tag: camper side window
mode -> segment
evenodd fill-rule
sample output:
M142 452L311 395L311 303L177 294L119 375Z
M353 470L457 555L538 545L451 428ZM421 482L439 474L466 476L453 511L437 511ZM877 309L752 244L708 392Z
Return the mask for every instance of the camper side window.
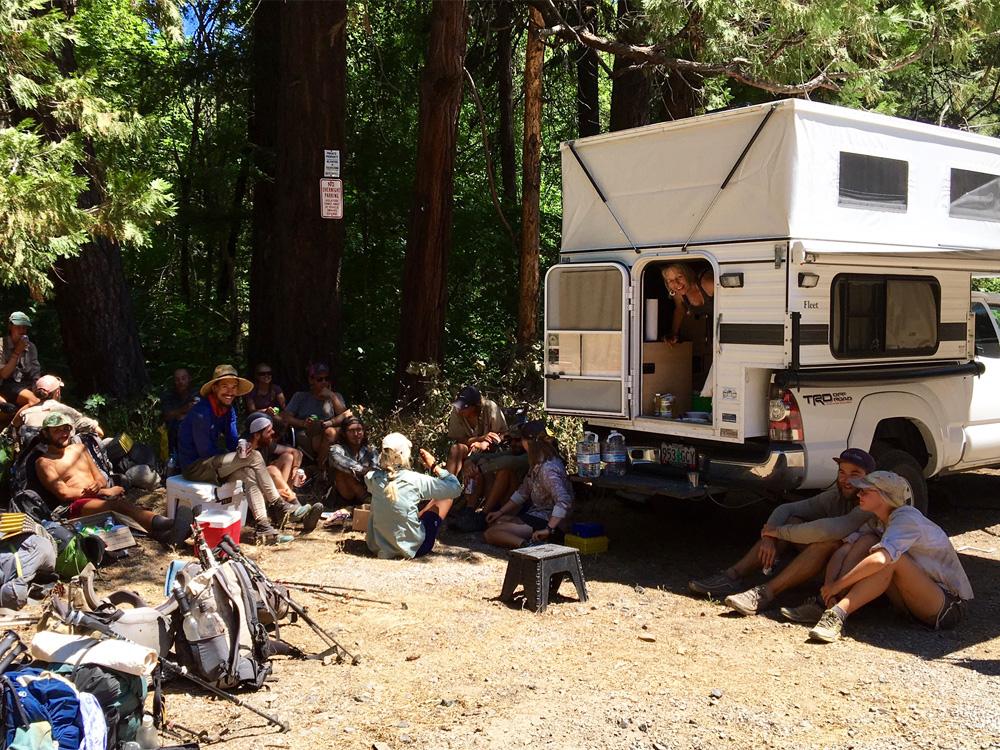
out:
M839 186L839 205L846 207L895 212L906 212L908 203L908 162L899 160L846 152L840 152Z
M936 279L925 277L891 277L868 275L841 274L835 277L832 287L832 352L837 358L861 358L928 355L937 350L940 300L940 288Z
M987 221L1000 222L1000 176L991 174L959 169L951 169L950 178L950 202L949 213L950 217Z

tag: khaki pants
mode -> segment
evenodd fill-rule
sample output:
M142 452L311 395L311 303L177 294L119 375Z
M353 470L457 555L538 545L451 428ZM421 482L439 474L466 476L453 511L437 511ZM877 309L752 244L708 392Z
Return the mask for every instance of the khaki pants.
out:
M198 460L188 466L183 472L184 478L190 481L207 482L218 484L230 481L241 480L249 501L251 513L258 526L267 528L271 526L267 511L267 506L280 504L282 500L258 450L251 450L247 458L240 458L236 452L217 455L210 458Z

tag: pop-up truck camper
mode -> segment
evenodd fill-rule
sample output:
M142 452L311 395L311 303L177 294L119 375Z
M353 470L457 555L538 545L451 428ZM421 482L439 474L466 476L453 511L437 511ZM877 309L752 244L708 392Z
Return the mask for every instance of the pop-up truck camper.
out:
M690 499L742 487L772 497L829 486L835 480L835 457L848 446L870 450L882 466L907 476L919 507L927 504L927 479L953 472L1000 464L1000 303L970 289L974 276L1000 275L1000 140L808 101L788 100L572 141L561 146L564 210L560 259L545 279L545 403L549 413L575 415L604 440L613 429L624 435L630 460L626 474L588 480L622 492ZM714 295L683 317L679 343L668 342L675 303L662 279L672 263L687 267L695 278L714 278Z

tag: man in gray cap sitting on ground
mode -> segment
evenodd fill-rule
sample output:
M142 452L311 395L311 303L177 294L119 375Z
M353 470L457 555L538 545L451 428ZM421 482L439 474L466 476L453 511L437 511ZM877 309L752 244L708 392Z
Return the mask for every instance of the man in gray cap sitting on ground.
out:
M9 315L9 332L0 342L0 411L9 416L14 414L18 408L39 402L33 392L35 382L41 374L36 346L28 339L28 330L31 325L31 320L25 313L18 311Z
M838 471L835 485L815 496L796 502L782 504L774 509L761 531L761 537L745 555L732 566L709 577L689 581L689 588L693 592L725 599L725 605L743 615L757 614L770 608L779 594L806 582L823 571L828 560L841 545L841 541L872 518L871 514L858 508L858 491L851 481L863 477L876 469L876 462L870 454L860 448L848 448L837 457ZM780 556L794 551L794 557L767 582L740 592L743 578L759 571L769 574ZM818 604L808 599L801 607L782 610L787 619L816 620L823 611L814 612Z
M273 526L268 513L269 506L273 508L276 515L285 515L285 505L270 475L259 451L251 449L248 442L239 440L234 399L250 392L253 386L251 382L238 376L236 369L231 365L220 365L215 368L212 378L200 388L201 400L188 411L178 430L178 459L184 478L193 481L221 484L230 481L241 480L249 500L250 512L256 524L257 540L264 544L289 542L294 537L279 533Z

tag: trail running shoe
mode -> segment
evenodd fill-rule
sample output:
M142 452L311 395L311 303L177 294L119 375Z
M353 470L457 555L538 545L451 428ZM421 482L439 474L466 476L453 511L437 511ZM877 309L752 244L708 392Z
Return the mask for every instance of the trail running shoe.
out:
M258 528L255 534L255 541L259 544L266 546L288 543L294 539L293 535L281 533L272 527L266 528Z
M783 618L792 622L814 625L819 621L823 614L824 608L816 597L811 597L806 599L803 603L795 607L782 607L779 611Z
M310 506L304 506L309 510L301 517L302 529L301 534L307 534L313 531L316 527L324 510L322 503L315 503Z
M772 601L772 597L768 594L765 585L759 585L740 593L731 595L725 598L725 604L732 609L744 615L755 615L767 609Z
M841 636L844 623L838 615L831 609L827 609L822 614L818 622L809 632L809 638L826 643L832 643L838 640Z
M689 581L688 586L692 592L712 597L719 598L738 592L739 588L739 581L730 578L723 570L717 573L701 579L693 579Z

